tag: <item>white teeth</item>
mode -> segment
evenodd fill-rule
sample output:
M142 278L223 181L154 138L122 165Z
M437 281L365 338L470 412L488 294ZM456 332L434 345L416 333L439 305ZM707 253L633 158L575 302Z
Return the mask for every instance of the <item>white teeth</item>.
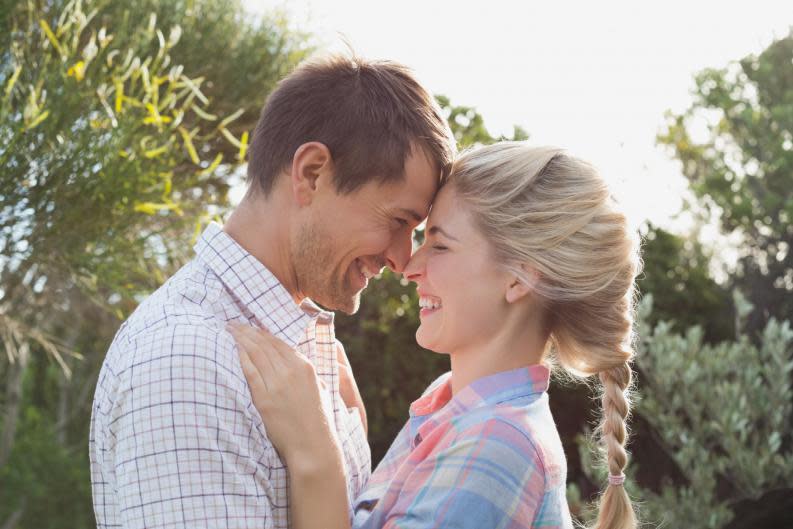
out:
M377 272L373 272L360 260L358 260L358 266L361 273L368 280L375 276Z
M440 308L442 306L441 301L439 298L427 296L421 296L419 300L419 304L421 308L431 309L432 310Z

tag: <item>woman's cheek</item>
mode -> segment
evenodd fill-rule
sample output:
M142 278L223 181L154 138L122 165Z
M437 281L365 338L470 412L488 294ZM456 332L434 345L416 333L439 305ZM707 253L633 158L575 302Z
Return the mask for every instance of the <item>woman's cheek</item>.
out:
M435 250L430 249L425 262L426 276L432 293L442 298L444 297L442 292L444 279L445 278L443 257L435 253Z

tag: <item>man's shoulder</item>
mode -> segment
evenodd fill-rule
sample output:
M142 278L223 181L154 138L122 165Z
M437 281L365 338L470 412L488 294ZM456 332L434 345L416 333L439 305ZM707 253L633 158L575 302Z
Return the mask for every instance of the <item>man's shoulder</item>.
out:
M114 341L106 358L116 366L115 372L120 375L126 370L131 370L144 365L166 364L174 368L191 365L209 367L216 366L220 369L226 369L236 353L236 346L232 337L225 329L225 322L217 318L193 318L183 314L170 320L129 335L121 331Z
M109 413L111 408L120 413L143 409L158 410L165 409L170 410L177 409L204 411L208 409L249 413L250 398L246 382L239 363L236 345L231 335L217 321L202 325L178 322L160 326L141 333L122 344L114 342L105 361L95 397L99 407Z
M204 371L217 370L232 375L228 371L236 356L235 342L225 328L227 320L237 315L223 306L226 295L221 282L211 271L198 260L193 260L181 269L156 291L146 298L120 328L109 349L105 363L115 376L123 377L127 371L143 371L146 367L154 369L166 364L171 370L183 368L199 368Z
M219 278L199 260L195 259L186 264L160 287L140 303L124 324L123 329L128 338L133 338L139 333L151 332L159 327L165 327L180 323L200 325L205 321L213 319L219 311L218 307L225 297L225 290Z

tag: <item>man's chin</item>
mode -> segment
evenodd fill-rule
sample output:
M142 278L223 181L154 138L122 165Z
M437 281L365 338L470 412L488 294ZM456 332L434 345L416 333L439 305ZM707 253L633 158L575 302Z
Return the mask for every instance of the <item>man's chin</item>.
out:
M361 292L357 292L352 298L347 299L345 304L336 309L348 315L352 315L358 312L359 308L360 308Z
M312 298L312 300L327 310L343 312L348 315L352 315L358 312L360 305L361 292L360 291L351 296L330 296L326 299L318 298Z

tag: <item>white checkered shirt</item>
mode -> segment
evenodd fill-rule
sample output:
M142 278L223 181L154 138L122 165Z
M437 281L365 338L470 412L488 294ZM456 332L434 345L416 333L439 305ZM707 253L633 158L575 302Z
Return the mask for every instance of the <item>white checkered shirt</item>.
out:
M370 476L371 456L358 412L346 407L340 396L332 313L323 311L309 301L298 306L275 277L216 224L209 225L195 246L197 256L140 305L121 327L111 345L100 374L94 400L89 443L93 500L98 528L194 528L198 527L276 529L289 527L288 474L267 436L262 421L252 402L233 338L224 329L228 321L242 322L264 327L306 355L315 365L318 374L328 389L325 399L333 409L332 419L344 453L350 498L355 498Z

